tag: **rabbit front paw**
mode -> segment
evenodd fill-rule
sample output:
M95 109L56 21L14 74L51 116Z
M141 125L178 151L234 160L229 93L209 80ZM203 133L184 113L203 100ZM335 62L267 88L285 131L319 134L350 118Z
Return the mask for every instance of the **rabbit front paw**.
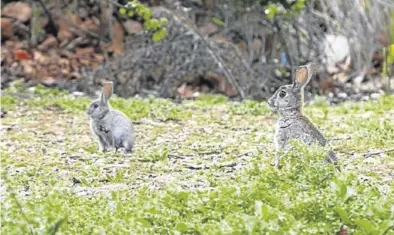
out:
M103 139L99 137L99 152L103 153L107 151L107 145L103 140Z
M99 152L104 153L108 150L104 147L100 145L99 148Z
M269 164L275 168L279 169L280 167L280 163L279 165L280 161L280 155L277 151L275 154L275 158L273 163L271 163Z

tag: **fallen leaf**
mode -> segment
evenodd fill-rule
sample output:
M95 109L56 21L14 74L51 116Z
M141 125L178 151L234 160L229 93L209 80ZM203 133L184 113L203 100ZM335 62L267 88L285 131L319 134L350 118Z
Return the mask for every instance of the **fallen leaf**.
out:
M188 98L189 98L193 97L193 93L194 93L193 89L185 83L184 83L178 87L177 90L178 94L183 97Z
M70 31L66 30L61 30L59 31L57 36L60 41L62 42L70 40L73 36L73 35Z
M1 18L1 34L2 38L4 38L8 39L13 37L13 24L11 19L7 18Z
M14 51L14 59L20 61L24 60L28 60L32 58L32 57L27 51L20 49L18 49Z
M76 48L76 50L75 55L80 56L86 56L86 55L94 53L94 48L92 47L88 47L84 48Z
M59 28L59 29L57 37L60 41L61 42L63 42L69 40L73 37L73 32L71 31L72 29L70 25L66 20L66 19L61 18L56 20L55 19L55 23Z
M36 71L33 64L31 60L22 60L21 63L23 70L23 72L26 77L26 78L30 79L35 77Z
M216 86L216 89L221 92L231 97L236 96L238 93L230 84L225 78L224 76L213 72L208 72L206 75L207 79L212 81Z
M81 28L89 31L96 32L98 31L99 25L95 24L95 22L91 19L89 19L85 21L80 25Z
M43 55L44 54L39 51L35 50L34 52L33 50L33 56L35 61L40 64L47 64L48 59L49 59L48 57Z
M245 41L240 41L240 42L235 45L238 47L238 48L242 56L246 56L248 53L248 47Z
M46 51L51 48L53 48L57 46L57 41L55 37L53 35L49 34L47 38L38 46L38 49L42 51Z
M79 25L83 24L83 22L80 17L79 18L76 14L73 14L69 15L69 20L70 18L71 22L77 25Z
M121 25L118 21L116 21L113 23L112 32L112 44L111 46L115 54L119 56L123 54L123 47L124 33L123 29Z

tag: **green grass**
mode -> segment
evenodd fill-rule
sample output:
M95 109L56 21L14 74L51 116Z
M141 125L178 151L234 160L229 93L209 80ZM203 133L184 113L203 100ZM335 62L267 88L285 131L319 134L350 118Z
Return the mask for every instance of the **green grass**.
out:
M322 163L327 150L315 146L308 148L296 142L294 150L283 157L283 168L278 170L271 167L275 152L272 140L277 115L271 112L266 103L252 101L230 102L223 96L203 96L194 101L185 101L180 105L164 99L149 98L111 99L111 105L121 110L135 122L137 141L134 152L130 155L112 152L98 153L96 139L91 135L85 109L90 99L73 97L62 91L41 87L26 91L19 83L1 93L2 108L8 112L1 122L1 234L292 234L335 234L343 224L354 234L394 234L394 187L393 180L394 156L393 151L364 157L365 153L387 150L394 148L394 96L382 96L379 100L356 103L347 102L332 108L320 98L314 105L306 107L305 111L328 138L338 138L330 143L340 158L341 173L334 170L332 166Z

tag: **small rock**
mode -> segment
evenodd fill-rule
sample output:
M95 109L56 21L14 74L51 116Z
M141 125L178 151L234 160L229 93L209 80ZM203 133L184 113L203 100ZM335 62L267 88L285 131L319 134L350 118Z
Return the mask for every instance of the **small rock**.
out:
M32 15L32 10L29 4L24 2L13 2L6 4L3 9L2 14L3 15L10 16L8 17L14 18L22 22L25 22L31 19Z
M202 94L199 92L194 92L192 97L196 98L200 96Z
M81 97L85 95L83 92L75 91L71 93L72 96L77 97Z
M338 98L345 99L347 98L347 94L343 92L339 93L338 94Z
M143 27L141 23L137 21L132 20L128 20L123 24L127 33L130 34L138 33L143 31Z
M7 113L8 112L2 109L0 111L0 118L4 118Z
M56 81L53 77L47 76L40 79L40 80L43 84L48 85L52 85L56 83Z
M208 22L208 23L201 27L200 27L199 31L204 35L208 35L209 36L218 32L219 30L219 29L218 25L212 22Z
M367 82L360 84L360 90L365 92L374 91L375 89L375 84L372 82Z
M372 100L376 100L382 95L380 93L372 93L370 96L370 97Z
M10 131L13 129L11 128L13 127L9 126L0 125L0 131L4 131L2 130L6 131Z
M362 101L366 101L370 99L370 97L368 96L362 96L360 100Z

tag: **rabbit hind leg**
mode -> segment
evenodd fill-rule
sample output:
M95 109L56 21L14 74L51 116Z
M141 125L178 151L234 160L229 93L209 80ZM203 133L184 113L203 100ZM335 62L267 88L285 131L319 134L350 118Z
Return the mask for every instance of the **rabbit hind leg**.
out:
M114 147L117 153L117 150L123 147L124 147L122 141L123 140L119 137L114 137L113 139Z
M125 149L125 152L129 153L133 151L132 150L134 146L134 142L132 138L128 139L127 139L123 141L123 145Z

